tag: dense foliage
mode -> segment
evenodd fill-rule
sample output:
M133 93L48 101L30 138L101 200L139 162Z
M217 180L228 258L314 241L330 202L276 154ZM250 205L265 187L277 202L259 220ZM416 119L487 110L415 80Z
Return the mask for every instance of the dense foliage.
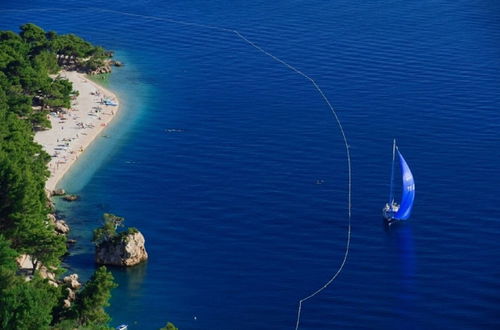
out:
M52 312L53 308L57 303L61 293L59 289L46 283L46 281L37 276L29 282L25 282L22 278L16 276L11 285L3 290L0 299L0 325L2 329L48 329L52 319Z
M48 109L69 108L72 94L72 86L70 82L56 76L52 78L48 75L55 75L60 69L60 64L75 69L86 71L92 70L103 65L103 60L111 55L102 48L95 46L72 34L60 35L52 31L48 32L33 24L26 24L21 26L21 30L19 34L9 31L0 31L0 86L7 96L6 102L14 113L31 123L33 127L41 129L50 127L50 123L47 119ZM33 105L39 106L33 109Z
M107 269L103 266L98 268L94 274L84 287L78 294L72 308L68 311L67 315L69 315L74 327L89 327L106 329L111 317L104 311L104 307L109 306L109 300L111 296L110 292L116 285L113 280L112 274L106 270Z
M99 269L91 280L81 291L76 293L76 300L71 312L60 310L61 302L67 293L63 286L56 286L40 276L37 266L41 264L57 273L61 258L66 252L66 240L64 236L56 234L52 225L48 220L49 206L44 187L49 174L47 167L50 156L33 140L34 130L49 127L50 123L47 119L48 111L70 106L73 90L70 82L54 76L59 70L58 55L102 58L106 55L102 48L96 47L73 35L58 35L54 32L46 32L34 24L24 24L19 34L9 31L0 31L0 261L0 329L48 329L63 320L70 328L79 325L104 327L108 319L103 310L107 303L111 290L114 286L111 274L104 269ZM23 253L31 256L34 263L32 278L27 282L24 276L17 275L16 257Z
M164 326L164 327L159 330L179 330L173 323L169 322Z
M123 223L125 219L116 215L108 213L103 213L103 225L93 231L93 242L98 246L103 243L108 242L115 242L121 240L130 235L139 232L135 227L129 227L121 231L117 231L118 227L124 227Z
M60 35L54 32L47 32L33 24L24 24L19 34L9 31L0 31L0 329L111 329L108 325L110 319L104 308L109 305L110 292L116 285L110 272L104 267L98 269L84 287L75 293L75 300L69 308L62 306L68 295L68 287L42 278L38 268L40 264L58 274L61 258L66 252L65 237L55 233L53 226L48 220L49 205L44 186L49 174L47 166L50 157L33 139L35 130L49 128L48 112L70 107L71 98L75 93L70 82L56 76L62 65L69 69L92 70L101 65L103 60L110 55L103 49L95 46L72 34ZM94 232L95 242L122 238L137 231L134 227L118 232L117 227L122 226L124 219L111 214L104 214L104 226ZM29 254L32 258L34 268L30 280L19 274L16 259L21 254ZM177 330L173 324L167 323L166 329Z

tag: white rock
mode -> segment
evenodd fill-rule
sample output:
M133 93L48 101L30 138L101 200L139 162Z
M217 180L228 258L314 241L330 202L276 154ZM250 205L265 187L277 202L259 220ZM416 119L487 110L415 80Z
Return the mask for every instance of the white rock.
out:
M81 283L78 280L78 275L76 274L72 274L63 278L63 282L67 284L71 289L75 290L81 287Z
M121 266L132 266L148 259L148 255L145 248L145 241L144 237L140 232L136 232L125 237L121 240L117 242L105 242L96 247L96 255L95 259L98 264Z
M70 230L69 226L68 226L64 220L56 220L55 223L55 230L60 233L63 234L67 234Z

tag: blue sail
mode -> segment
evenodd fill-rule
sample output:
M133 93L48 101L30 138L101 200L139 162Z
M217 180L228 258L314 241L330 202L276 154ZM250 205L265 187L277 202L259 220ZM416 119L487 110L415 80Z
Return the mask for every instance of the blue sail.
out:
M407 220L410 216L414 201L415 197L415 184L413 176L409 167L405 160L401 154L398 149L399 160L402 174L403 181L402 194L402 199L399 208L394 217L395 219L402 220Z

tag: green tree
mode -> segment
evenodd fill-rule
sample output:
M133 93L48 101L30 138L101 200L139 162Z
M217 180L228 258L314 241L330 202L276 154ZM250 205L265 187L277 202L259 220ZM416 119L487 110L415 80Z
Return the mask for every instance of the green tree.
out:
M32 256L33 260L33 271L35 271L39 263L40 263L47 267L57 267L60 262L60 258L66 251L66 238L62 235L53 234L53 230L50 226L41 231L32 233L30 239L34 241L31 245L29 242L24 245L26 252Z
M42 43L46 42L46 40L45 31L41 28L36 25L31 23L28 23L21 26L21 30L20 34L21 38L22 38L29 43Z
M111 290L117 286L110 271L107 271L106 267L102 266L96 270L96 271L91 278L85 285L83 289L77 295L73 307L73 311L79 326L106 326L110 319L109 315L105 312L104 307L109 306L109 300L111 296Z
M109 213L103 213L103 225L93 231L93 241L96 245L100 245L102 243L113 239L118 236L117 229L120 225L121 228L125 219L116 215Z
M107 328L106 323L109 318L103 309L108 303L110 291L114 285L111 274L102 269L97 270L93 278L77 296L77 301L71 311L75 317L60 321L62 296L61 290L52 286L35 273L32 281L25 281L24 277L16 276L15 257L22 253L31 254L35 267L41 263L48 267L59 267L61 257L66 252L65 237L56 234L47 220L48 208L44 187L49 174L46 166L51 157L33 140L35 129L47 127L51 124L47 119L48 109L61 107L68 108L71 104L71 96L75 94L69 81L60 78L52 79L48 74L55 74L59 69L56 53L77 56L79 61L97 63L110 55L103 50L74 35L60 35L51 31L46 33L42 28L30 23L21 26L19 34L9 31L0 31L0 259L0 329L47 329L51 322L77 327ZM116 232L119 216L110 221L110 227Z
M71 104L71 96L73 92L72 83L65 79L60 78L56 78L48 83L40 85L40 89L42 100L42 110L46 107L61 108L70 108Z
M3 235L0 235L0 291L12 285L15 279L15 274L17 267L15 260L17 256L17 252L10 247L10 242L5 239Z
M0 89L0 230L12 243L12 247L22 253L28 253L49 266L58 264L58 260L65 252L64 239L56 235L47 222L47 198L44 191L44 183L48 176L46 165L50 157L42 150L41 146L33 142L33 134L29 123L20 119L16 113L8 110L7 99L4 92Z
M14 87L10 89L11 92L7 100L10 111L14 113L21 118L29 117L32 113L32 99L28 96L18 92Z
M48 112L44 110L39 110L37 111L33 111L29 118L34 130L42 130L51 128L51 123L49 119L48 118Z
M34 57L33 58L32 62L35 68L44 72L51 74L56 74L60 69L60 68L57 62L56 55L52 52L45 50L44 50Z
M100 47L93 46L93 45L79 37L73 34L66 34L57 36L50 41L50 49L56 53L82 58L93 56L104 56L104 50Z
M21 30L20 35L23 40L28 44L29 48L29 53L30 57L38 54L43 51L47 48L48 44L45 31L37 25L30 23L21 26Z
M164 327L159 330L178 330L177 326L176 328L175 325L170 322L168 322Z
M58 289L48 284L46 280L36 277L32 280L27 282L21 278L17 278L15 282L7 288L3 289L0 295L0 329L48 329L52 319L52 310L57 302L60 294Z

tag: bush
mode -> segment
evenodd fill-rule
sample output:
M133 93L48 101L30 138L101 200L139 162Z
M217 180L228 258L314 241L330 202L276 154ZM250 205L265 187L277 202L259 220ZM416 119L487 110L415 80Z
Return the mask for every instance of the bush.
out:
M119 232L117 230L118 227L123 227L124 218L108 213L103 213L103 225L93 231L93 238L92 240L95 244L97 246L107 242L116 242L121 241L128 236L139 232L137 228L131 227Z

